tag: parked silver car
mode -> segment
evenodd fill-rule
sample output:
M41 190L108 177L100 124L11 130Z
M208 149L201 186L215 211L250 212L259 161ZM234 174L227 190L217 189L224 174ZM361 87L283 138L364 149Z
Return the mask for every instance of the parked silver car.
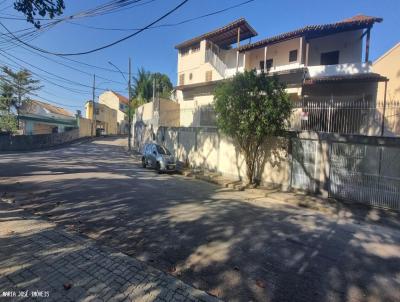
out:
M149 167L156 169L159 173L169 171L176 171L176 162L174 156L172 156L168 149L163 146L154 143L150 143L145 145L143 149L142 160L142 165L144 168Z

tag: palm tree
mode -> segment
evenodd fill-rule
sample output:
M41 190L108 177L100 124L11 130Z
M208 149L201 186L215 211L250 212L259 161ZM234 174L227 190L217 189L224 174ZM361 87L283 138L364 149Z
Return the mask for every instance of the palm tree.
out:
M136 99L145 100L143 101L147 102L151 101L153 94L153 80L152 75L151 73L147 71L142 67L142 68L138 69L138 73L136 77L135 75L133 78L134 83L133 84L133 94Z
M160 97L169 98L171 91L173 88L172 84L168 76L164 74L160 73L152 73L146 70L142 67L138 72L137 76L132 78L134 82L133 89L133 95L135 99L141 100L145 102L150 102L153 96L153 81L155 85L155 94Z

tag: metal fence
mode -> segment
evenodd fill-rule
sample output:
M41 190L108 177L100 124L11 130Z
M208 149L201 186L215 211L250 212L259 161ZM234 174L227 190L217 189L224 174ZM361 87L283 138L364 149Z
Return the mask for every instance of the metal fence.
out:
M369 143L351 142L340 142L328 140L321 141L317 140L292 138L291 187L312 192L317 192L321 189L328 191L328 195L334 198L371 205L376 207L400 210L400 144L388 145L377 145L372 137ZM327 168L330 172L325 174ZM324 143L326 148L321 147Z
M361 96L349 96L339 97L333 96L326 98L312 98L308 97L297 103L293 111L290 122L290 129L298 131L304 130L309 131L348 134L371 135L400 136L400 101L375 101L370 98Z
M379 207L395 209L400 211L400 148L358 144L338 143L333 143L331 148L330 159L330 183L329 194L333 197L367 204Z

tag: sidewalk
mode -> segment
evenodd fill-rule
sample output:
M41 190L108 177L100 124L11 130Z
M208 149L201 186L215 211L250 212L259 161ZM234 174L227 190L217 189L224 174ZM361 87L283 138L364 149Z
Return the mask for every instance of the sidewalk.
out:
M141 262L109 248L98 246L94 240L84 238L76 233L68 233L53 224L35 217L22 210L14 208L10 205L0 202L0 301L29 301L33 300L56 301L200 301L209 302L218 300L204 292L193 288L176 279ZM29 298L22 298L8 297L18 295L23 291Z

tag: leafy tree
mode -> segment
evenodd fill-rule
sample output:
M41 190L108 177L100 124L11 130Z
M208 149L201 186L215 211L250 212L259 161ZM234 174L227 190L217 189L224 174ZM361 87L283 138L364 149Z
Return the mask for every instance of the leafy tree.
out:
M14 102L13 95L13 88L10 84L6 83L2 82L4 83L0 83L0 111L6 111L7 113L11 113L11 110Z
M152 78L155 79L156 87L156 92L158 96L166 98L169 98L172 90L173 88L173 86L169 78L166 74L158 73L154 73L153 75L152 73Z
M150 72L145 70L144 68L139 68L137 76L133 76L133 87L134 97L138 99L145 100L143 101L148 102L152 99L153 91L153 85L152 76Z
M129 109L128 107L127 115L132 117L131 118L132 120L134 116L138 107L144 104L146 102L142 99L136 98L133 98L131 101Z
M292 106L287 94L286 94L284 85L280 83L276 77L269 76L264 73L259 74L254 70L238 74L233 78L223 82L217 86L214 95L214 107L217 118L217 125L222 132L233 138L244 156L247 167L246 176L250 185L255 182L255 174L260 157L263 152L264 144L269 137L281 135L283 134L291 113Z
M17 120L14 115L10 114L11 113L5 112L3 115L0 111L0 132L12 133L17 131L18 127Z
M133 85L133 94L135 98L143 100L146 102L150 102L153 97L153 85L155 82L155 90L156 96L164 97L169 98L171 90L173 89L172 83L167 75L160 73L152 73L147 71L143 68L139 69L136 77L133 77L134 84Z
M26 17L28 22L32 23L36 28L40 28L41 24L39 20L37 20L36 15L43 17L47 15L52 19L56 16L58 16L62 14L65 8L64 0L14 0L14 8L18 11L23 13Z
M18 71L14 71L7 67L2 67L3 75L1 76L2 90L2 104L8 104L9 108L8 112L12 107L16 110L18 118L20 109L24 104L30 102L30 96L36 91L42 88L39 84L39 80L33 79L31 73L27 69L23 69Z

